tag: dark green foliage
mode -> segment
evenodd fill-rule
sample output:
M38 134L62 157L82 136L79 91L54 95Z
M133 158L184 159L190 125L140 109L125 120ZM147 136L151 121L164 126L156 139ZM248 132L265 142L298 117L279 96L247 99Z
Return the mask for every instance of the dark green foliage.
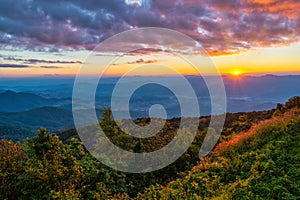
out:
M82 167L79 164L76 159L76 156L84 153L82 146L77 141L73 141L70 145L65 145L60 141L56 135L49 134L45 129L40 129L37 136L31 139L27 139L25 143L25 151L29 158L26 163L24 173L20 175L18 184L21 189L22 194L21 196L25 198L38 198L36 199L46 198L52 195L55 196L66 196L75 194L75 191L79 189L80 177Z
M25 138L30 137L34 137L36 134L36 130L28 127L20 126L0 125L0 139L10 140L15 141L23 141Z
M170 166L155 172L143 174L128 174L115 171L103 165L86 151L79 140L72 138L76 132L72 129L59 137L42 128L35 137L26 140L23 144L5 140L0 140L0 199L142 199L300 199L300 149L299 145L300 133L300 110L289 111L286 105L277 108L282 113L273 117L274 110L268 111L232 114L228 114L220 144L216 148L213 153L199 162L198 153L210 120L210 117L201 117L198 133L188 151ZM154 137L145 140L131 137L120 130L112 118L110 108L103 111L100 123L106 134L116 145L134 152L149 152L157 149L169 142L175 135L180 122L179 118L167 120L165 127ZM136 124L143 125L150 123L148 119L137 119ZM267 120L256 125L257 121ZM289 105L297 105L293 103Z
M11 141L1 140L0 143L0 199L6 198L8 197L11 199L17 199L21 194L21 192L18 185L19 182L18 177L24 173L25 169L25 164L28 159L23 149L24 147L23 145L19 143L15 143Z
M288 102L284 105L285 109L288 109L286 110L293 108L300 108L300 96L296 96L288 100Z

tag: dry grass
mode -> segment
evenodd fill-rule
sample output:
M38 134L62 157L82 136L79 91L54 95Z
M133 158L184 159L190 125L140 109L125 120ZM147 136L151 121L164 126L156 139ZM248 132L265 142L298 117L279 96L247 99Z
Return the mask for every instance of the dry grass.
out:
M295 123L300 121L300 109L293 109L281 115L274 117L271 119L266 120L262 121L255 125L251 127L251 129L246 132L243 132L235 136L229 140L221 143L217 145L213 152L213 155L218 156L222 155L226 155L235 148L248 148L246 147L255 143L259 140L263 140L267 139L273 135L275 135L275 133L273 132L284 131L289 123Z

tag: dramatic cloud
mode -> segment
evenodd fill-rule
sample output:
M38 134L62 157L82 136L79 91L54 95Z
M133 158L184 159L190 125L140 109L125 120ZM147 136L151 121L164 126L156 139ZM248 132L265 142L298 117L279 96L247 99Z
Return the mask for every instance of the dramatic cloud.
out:
M159 61L157 60L145 60L141 58L137 60L124 63L117 63L111 64L116 66L121 65L125 65L123 64L127 65L142 64L147 64L156 63Z
M30 68L30 66L29 65L25 65L11 64L0 64L0 68Z
M286 16L290 18L297 18L299 17L300 7L300 1L296 0L282 1L284 0L245 0L247 7L243 10L252 12L250 11L268 12L276 15L281 14Z
M141 58L133 62L128 62L125 64L147 64L159 62L156 60L145 60Z
M288 45L299 40L300 24L300 0L285 1L279 0L151 0L142 0L132 5L126 0L90 0L86 1L72 0L55 1L51 0L29 1L21 0L16 2L9 0L1 0L0 5L0 41L2 48L23 48L35 51L57 51L61 49L92 49L100 42L109 37L122 31L138 27L161 27L170 28L184 33L196 40L212 55L237 53L255 47L280 45Z
M40 66L40 68L51 69L60 69L64 67L54 66Z
M60 69L65 67L55 66L33 66L29 65L15 64L0 64L0 68L37 68L52 69Z
M51 60L35 59L26 59L11 57L5 57L3 58L4 60L13 61L22 62L28 64L46 63L51 64L82 64L82 62L80 61L63 61L57 60L55 61Z

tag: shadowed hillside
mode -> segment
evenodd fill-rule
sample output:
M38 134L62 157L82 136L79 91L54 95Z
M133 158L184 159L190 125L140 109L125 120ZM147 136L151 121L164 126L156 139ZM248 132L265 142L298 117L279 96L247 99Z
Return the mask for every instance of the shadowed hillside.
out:
M63 100L51 98L45 98L41 96L29 93L22 92L18 93L10 90L8 90L1 93L0 94L0 112L21 112L40 107L49 106L53 106L57 104Z
M65 130L72 127L73 123L73 117L71 111L59 108L51 107L42 107L22 112L0 112L0 136L4 136L8 139L12 139L21 140L27 136L32 136L32 129L35 133L40 127L47 127L51 131ZM20 135L19 131L20 127L24 132L23 136L17 137L15 135Z
M79 141L69 135L63 143L56 134L51 134L45 129L40 129L35 137L27 139L24 143L16 143L6 140L0 140L0 182L0 199L41 199L45 198L64 199L299 199L300 193L299 183L300 170L299 142L300 130L300 97L294 97L284 105L278 105L276 110L267 111L260 113L251 113L229 114L223 134L220 139L218 144L212 153L199 161L198 153L207 129L206 125L209 121L209 117L200 117L200 127L194 141L188 150L174 163L163 169L154 172L143 174L131 174L119 172L111 169L100 163L87 152ZM174 119L167 121L167 126L158 134L154 140L145 141L130 137L118 129L111 117L111 113L108 109L103 111L100 123L108 137L117 145L133 152L148 152L161 146L174 136L179 119ZM147 119L143 118L136 121L139 125L148 124Z

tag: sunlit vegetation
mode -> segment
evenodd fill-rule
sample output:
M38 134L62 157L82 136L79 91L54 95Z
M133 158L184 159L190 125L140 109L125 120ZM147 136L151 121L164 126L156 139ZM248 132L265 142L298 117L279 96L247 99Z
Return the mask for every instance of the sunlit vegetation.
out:
M51 134L45 129L40 129L35 137L29 138L22 143L17 143L6 140L0 140L0 199L299 199L300 195L300 153L299 141L300 137L300 97L294 97L283 105L279 104L275 110L259 112L228 114L222 136L219 143L211 154L205 158L199 160L198 153L209 123L210 117L201 117L197 136L187 152L173 164L165 168L155 172L143 174L128 174L115 171L100 163L87 152L82 144L76 137L76 132L71 130L59 135ZM161 147L173 138L176 133L180 119L168 120L162 131L148 141L134 138L119 130L112 118L110 110L106 108L102 114L101 126L105 127L105 134L117 145L133 152L149 152ZM139 119L135 122L140 125L149 123L149 119Z
M282 116L262 122L250 129L251 130L233 137L227 141L220 143L215 149L212 155L204 159L196 166L184 177L171 182L165 187L158 185L149 187L144 194L139 195L140 198L153 199L226 199L298 199L300 194L300 182L299 178L300 172L300 158L299 153L300 147L299 143L300 135L300 110L292 110Z

